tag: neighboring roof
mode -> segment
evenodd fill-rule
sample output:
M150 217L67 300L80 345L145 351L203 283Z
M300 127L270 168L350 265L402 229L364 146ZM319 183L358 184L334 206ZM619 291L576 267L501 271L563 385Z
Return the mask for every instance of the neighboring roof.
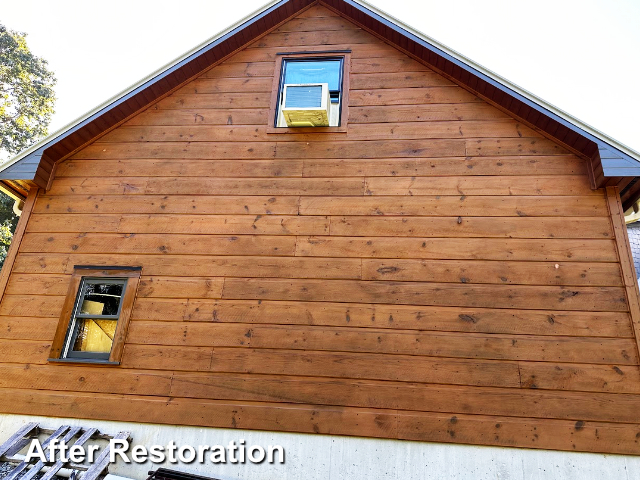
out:
M593 187L616 186L620 188L624 209L629 208L640 196L640 154L450 49L361 0L276 0L123 92L84 116L21 153L0 168L0 181L31 181L46 189L55 163L63 159L188 80L245 46L311 4L319 3L332 9L358 25L411 55L509 112L516 117L537 128L571 149L586 156L590 161L591 182Z

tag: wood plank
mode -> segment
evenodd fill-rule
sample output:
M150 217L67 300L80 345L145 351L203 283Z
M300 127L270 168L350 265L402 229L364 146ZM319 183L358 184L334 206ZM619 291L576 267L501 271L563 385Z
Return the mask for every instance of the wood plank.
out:
M27 232L94 232L107 233L118 232L123 233L134 232L138 234L166 234L249 235L324 235L329 233L329 218L324 216L237 215L216 215L150 214L146 215L128 214L61 214L45 213L47 214L35 214L28 225Z
M66 256L63 264L58 262L59 268L53 268L57 262L45 270L38 263L30 268L21 267L21 272L16 271L9 282L8 293L17 294L28 292L38 293L36 288L47 289L47 282L58 277L38 276L33 286L28 285L34 273L72 273L73 264L102 265L121 265L142 266L146 275L193 276L205 276L214 272L217 276L232 277L245 277L248 271L255 277L300 278L336 278L374 280L449 282L458 283L487 283L500 284L622 286L619 265L614 263L593 263L513 262L425 260L362 260L357 258L339 259L303 257L259 257L225 256L219 257L152 255L96 255L84 256L74 255L72 263ZM362 278L360 271L362 263Z
M292 236L239 235L235 236L205 235L168 235L164 236L136 234L60 233L56 234L44 233L27 233L21 250L27 253L63 253L114 254L122 253L129 254L168 254L241 255L290 256L294 254L296 238Z
M249 145L239 145L234 142L216 142L212 143L204 142L191 143L187 142L138 142L134 143L95 143L86 147L75 154L70 158L77 159L110 159L117 158L124 159L147 158L170 159L221 159L236 158L240 159L263 158L269 158L275 156L275 145L268 143L253 143ZM460 144L462 152L465 145ZM463 151L460 155L464 155Z
M272 86L273 80L272 75L261 77L227 77L222 74L218 74L217 76L199 77L193 80L175 92L176 95L195 94L230 93L262 93L270 91ZM215 67L212 73L218 73Z
M351 64L351 73L355 74L360 73L376 73L413 72L430 71L428 67L404 55L396 55L392 56L372 59L370 58L353 58Z
M88 195L139 194L150 195L219 195L223 196L234 195L258 196L299 195L364 195L364 180L360 178L223 178L200 178L178 177L163 178L131 177L93 178L61 178L55 181L49 193L51 195Z
M516 155L536 155L540 154L544 155L563 154L569 153L569 151L557 143L545 138L523 138L519 139L467 139L466 155L477 156Z
M184 95L173 94L167 97L155 104L159 110L188 109L198 109L202 108L213 109L263 108L269 107L269 92L242 92L240 93L191 94L182 94Z
M45 317L58 319L59 313L62 309L65 297L45 296L40 295L36 296L32 295L5 295L0 306L0 315L4 316L21 317Z
M271 431L282 430L308 433L341 434L352 435L357 432L360 436L395 438L396 413L375 409L349 409L311 405L263 404L247 402L222 402L147 396L119 395L42 391L35 395L27 391L15 389L0 389L0 400L8 413L32 415L36 414L63 417L75 416L89 418L148 423L197 425L215 427L266 430ZM73 412L68 400L70 393L74 396ZM121 408L125 401L128 408Z
M436 86L424 88L396 88L361 90L352 90L350 93L349 106L408 105L417 105L447 103L445 104L458 103L484 102L483 100L471 93L457 86L451 86L441 87Z
M174 195L170 196L158 195L91 195L87 196L40 196L34 208L35 213L44 214L79 213L105 213L109 214L120 213L155 214L159 213L174 214L240 214L263 215L294 215L298 213L299 198L295 196L196 196Z
M165 345L199 347L228 347L329 351L334 352L371 353L395 355L411 355L492 360L521 360L570 363L638 365L638 359L634 349L634 339L560 337L463 333L432 332L334 327L294 326L191 322L153 322L137 320L131 323L128 340L130 344Z
M595 422L544 420L530 418L494 417L459 414L449 414L398 412L398 438L404 440L452 443L467 443L510 447L517 446L565 451L616 452L636 455L638 451L636 436L639 428L637 424L630 425Z
M541 262L452 261L410 260L373 260L365 259L362 263L362 280L418 281L464 283L476 283L520 285L573 285L596 286L622 286L621 270L618 263L581 263L569 262L565 263Z
M349 177L356 176L379 177L422 177L462 176L553 175L586 175L586 163L575 156L560 156L510 157L462 157L440 158L410 158L352 159L304 159L303 177Z
M84 480L97 480L104 472L107 469L110 462L110 443L102 451L94 463L90 465L90 466L83 476ZM130 432L120 432L113 437L114 441L120 439L125 440L130 439Z
M520 374L523 387L535 389L565 390L622 393L640 393L640 369L636 366L557 364L553 364L541 362L519 362Z
M380 43L382 42L370 34L362 30L351 30L347 31L324 31L302 32L270 33L249 45L253 48L276 47L285 47L290 51L300 51L306 49L298 47L310 46L314 47L324 45L328 46L332 45L349 43L354 44L365 43L363 44Z
M357 407L439 412L462 412L470 414L518 417L529 416L554 419L631 423L637 420L638 395L601 393L559 392L492 387L467 388L463 386L431 385L346 379L325 379L314 377L298 377L202 373L176 373L171 386L172 396L194 398L266 402L309 403ZM616 409L606 408L610 402L615 402Z
M248 145L240 145L236 142L146 142L124 143L95 143L78 152L71 159L110 159L117 158L126 159L145 158L168 159L222 159L235 158L239 159L264 158L292 159L307 158L369 158L392 157L441 157L466 155L466 141L462 139L453 139L437 140L430 139L426 140L386 140L329 142L325 141L308 142L302 144L295 142L254 142ZM511 155L528 154L523 151L515 151ZM567 153L554 150L551 154Z
M142 277L137 292L138 298L148 297L191 298L189 297L202 298L221 298L223 286L225 279L210 277L205 278L199 277Z
M461 121L507 119L512 119L491 105L475 102L470 103L440 104L433 103L409 105L405 106L399 105L387 106L383 105L367 106L349 106L349 124L421 122L446 121ZM193 124L193 116L185 120L185 125ZM381 73L373 73L377 76Z
M367 59L375 58L380 59L395 57L408 58L390 45L380 42L369 43L349 44L351 43L333 45L331 50L351 50L351 54L352 58ZM265 62L274 62L277 55L283 51L283 47L265 47L255 48L250 45L246 48L236 53L224 62L223 65L234 63ZM423 67L424 70L429 70L427 67ZM318 48L324 50L323 46ZM309 50L309 48L305 48L302 50Z
M437 217L399 217L345 216L339 217L331 216L330 235L343 236L384 236L407 237L451 237L455 238L470 237L535 238L597 238L602 239L613 238L613 232L608 218L602 217Z
M194 194L198 195L215 193L221 195L357 195L363 195L365 186L363 178L340 178L336 179L318 178L245 179L205 178L171 178L167 179L160 178L148 180L145 193L170 195L177 194Z
M7 339L14 339L35 340L44 341L53 338L58 321L52 318L23 317L9 316L0 316L0 338Z
M385 258L454 259L548 261L617 262L614 240L579 239L525 239L511 238L507 239L489 238L409 238L387 237L299 237L295 255L304 256Z
M139 282L138 297L163 297L175 295L177 299L181 295L187 294L196 298L220 298L224 281L222 277L168 277L158 276L152 277L146 276ZM48 295L61 296L67 294L68 287L71 279L70 275L35 275L13 274L7 292L13 295Z
M304 215L364 215L387 216L480 216L489 217L516 216L520 217L541 216L563 216L570 217L585 216L592 217L609 215L605 199L597 196L450 196L413 196L409 197L393 196L341 197L300 197L299 214Z
M249 300L213 300L191 299L179 301L172 299L138 299L133 315L133 319L146 320L266 324L330 326L366 328L400 329L430 331L447 331L558 336L633 337L628 314L612 312L575 312L552 310L506 310L487 308L434 307L375 304L351 304L323 302L300 302Z
M191 371L209 371L211 364L213 352L213 347L186 347L164 346L160 349L155 346L136 345L129 343L125 345L121 366L125 368L139 369L178 370L185 369Z
M0 363L40 363L38 364L46 363L51 346L50 341L40 341L8 339L10 340L0 339Z
M414 157L441 157L465 155L464 140L456 139L443 139L437 140L430 139L426 140L385 140L328 142L317 141L300 144L293 142L284 142L278 143L275 153L275 158L347 158Z
M103 160L96 162L89 160L70 160L60 163L56 172L56 177L106 177L113 176L136 177L186 176L201 177L205 176L216 177L298 177L302 176L302 160L199 160L195 161L183 159L169 160L136 159L127 161L117 160ZM124 137L132 135L132 129L140 127L132 127L127 129L120 128L113 131ZM146 129L155 127L141 127Z
M534 131L512 120L459 121L430 122L427 130L423 122L351 124L346 132L332 133L307 131L293 135L286 133L267 133L267 126L205 125L165 126L123 126L100 138L99 145L126 142L180 142L186 140L192 142L264 142L268 141L289 142L324 141L340 142L345 141L387 139L391 140L455 139L467 137L480 138L508 138L533 137L537 135ZM233 176L235 168L240 172L238 176L300 176L300 165L293 162L257 161L222 160L212 163L208 176ZM195 176L198 168L203 168L203 164L199 162L195 164L186 160L187 164L180 169L174 165L170 172ZM162 176L152 170L138 176ZM258 171L256 175L250 174L253 170ZM165 161L158 164L165 165ZM223 172L218 175L216 171Z
M456 84L435 72L428 71L414 72L402 72L382 73L363 73L351 75L350 82L350 89L355 90L393 89L400 88L424 88L438 86L457 86Z
M0 388L15 388L31 390L51 390L55 389L68 391L125 394L168 395L170 390L171 378L171 372L145 371L137 371L125 369L108 369L87 365L78 366L66 365L63 369L58 365L18 365L1 363L0 368Z
M371 195L407 195L411 196L434 195L521 195L530 196L565 195L570 196L593 195L602 196L602 190L592 190L589 185L587 177L580 175L528 175L524 176L478 176L462 177L458 176L426 177L366 177L366 194Z
M253 276L266 277L309 278L360 278L361 260L357 258L349 259L314 258L308 257L238 256L229 256L163 255L135 255L131 254L113 255L98 254L88 255L78 255L52 254L45 257L37 255L23 254L18 257L20 262L14 272L25 274L43 273L56 274L73 273L73 265L109 265L142 266L145 274L153 276L206 276L214 273L218 276L245 276L247 271L251 271Z
M324 352L238 348L217 348L213 349L212 372L226 373L310 376L400 381L405 382L440 383L463 385L514 387L520 387L517 363L421 357L414 356Z
M24 438L32 434L32 432L35 432L38 427L38 422L29 422L22 426L5 441L0 447L0 457L6 454L10 450L19 442Z
M123 125L129 126L136 125L192 125L196 124L209 125L231 125L235 124L246 125L263 125L267 123L268 112L268 108L256 109L231 109L225 110L212 108L210 109L201 109L160 110L153 106L128 120Z
M491 285L472 284L468 285L428 283L424 282L397 282L342 280L252 279L226 278L222 299L245 299L356 302L357 303L378 303L443 306L532 309L587 310L592 311L627 311L627 303L624 289L619 287L558 287Z
M257 59L250 58L247 62L234 62L226 61L219 65L201 74L198 78L218 78L222 77L227 78L271 77L273 77L275 68L273 61L261 61Z

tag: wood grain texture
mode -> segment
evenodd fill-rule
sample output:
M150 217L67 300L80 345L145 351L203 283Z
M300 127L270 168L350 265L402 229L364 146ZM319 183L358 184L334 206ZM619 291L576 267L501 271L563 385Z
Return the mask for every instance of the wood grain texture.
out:
M11 273L12 268L16 258L31 214L39 191L37 187L30 191L24 204L22 214L14 232L0 272L0 303L4 295Z
M50 188L38 195L15 257L0 305L0 412L21 414L248 429L639 455L640 355L638 351L640 304L616 191L591 190L586 161L441 75L319 4L311 7L57 165ZM143 267L118 366L80 366L46 363L76 265ZM270 129L276 62L284 51L350 50L345 131Z

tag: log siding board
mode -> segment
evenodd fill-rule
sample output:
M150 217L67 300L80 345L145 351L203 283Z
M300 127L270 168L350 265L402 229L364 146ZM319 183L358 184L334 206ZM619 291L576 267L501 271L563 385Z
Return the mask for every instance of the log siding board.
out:
M589 161L529 123L522 122L482 99L484 93L456 85L454 79L400 51L323 3L312 6L198 76L59 163L42 166L52 176L45 192L30 192L10 259L0 277L0 412L7 413L444 442L639 455L640 302L616 189L591 189ZM48 362L75 265L143 267L118 366L73 365ZM350 49L347 125L343 132L269 133L269 113L276 59L285 52Z

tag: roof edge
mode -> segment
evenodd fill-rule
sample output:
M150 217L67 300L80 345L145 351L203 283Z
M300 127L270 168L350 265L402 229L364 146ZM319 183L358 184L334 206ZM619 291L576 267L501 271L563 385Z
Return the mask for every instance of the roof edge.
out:
M219 32L190 50L174 59L118 93L117 93L96 107L83 114L16 155L0 165L0 172L29 155L37 151L48 144L71 130L83 122L98 114L114 103L130 94L139 88L155 79L187 59L197 54L202 50L226 35L232 32L254 18L264 13L277 5L287 2L289 0L271 0L260 8L247 15L229 27Z
M399 27L408 33L430 44L434 47L492 79L536 104L597 138L640 162L640 152L635 150L586 123L521 87L469 58L418 30L406 24L395 17L363 0L343 0L348 3L357 4Z

